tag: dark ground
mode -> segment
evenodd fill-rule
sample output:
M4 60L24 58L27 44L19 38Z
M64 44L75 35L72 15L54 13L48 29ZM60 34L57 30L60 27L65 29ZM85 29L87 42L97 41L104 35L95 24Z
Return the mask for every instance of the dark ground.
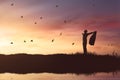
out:
M62 54L46 55L34 55L20 54L16 54L14 55L0 55L0 73L8 72L13 73L18 73L22 74L29 73L40 73L44 72L53 73L66 73L85 74L89 74L99 72L110 72L119 71L120 69L120 57L113 56L107 55L94 55L90 54L85 56L86 55L78 54L72 54L66 55L68 54Z

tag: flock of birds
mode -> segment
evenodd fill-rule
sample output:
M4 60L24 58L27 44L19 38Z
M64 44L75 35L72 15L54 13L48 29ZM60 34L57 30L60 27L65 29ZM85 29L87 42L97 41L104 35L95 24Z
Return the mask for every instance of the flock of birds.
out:
M25 43L28 41L24 40L24 44ZM33 42L33 40L30 40L30 42ZM12 44L13 44L13 42L9 43Z
M52 39L51 41L52 43L55 42L55 39ZM15 4L16 3L11 3L11 6L14 6ZM63 34L62 31L59 35L60 36L64 35ZM62 21L66 24L67 22L67 20ZM58 6L60 5L55 5L56 8L60 7ZM25 40L22 42L26 43L28 41ZM93 3L92 6L95 7L95 3ZM25 17L23 16L19 16L23 19ZM43 18L41 15L40 19L42 20ZM75 45L74 41L72 44L73 45ZM34 24L37 24L37 22L34 22ZM30 40L30 42L33 42L33 40ZM14 44L14 42L9 43L12 44ZM95 2L95 0L92 1Z
M60 36L64 35L63 34L62 31L59 35ZM53 43L55 40L56 39L52 39L51 42ZM27 41L25 40L22 42L27 43ZM14 42L10 42L10 44L14 44ZM72 44L73 45L75 45L74 41ZM33 40L30 40L30 42L33 42Z

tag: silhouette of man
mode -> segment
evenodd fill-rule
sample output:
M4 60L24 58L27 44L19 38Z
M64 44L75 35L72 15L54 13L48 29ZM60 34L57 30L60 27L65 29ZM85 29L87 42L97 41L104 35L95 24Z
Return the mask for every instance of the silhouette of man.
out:
M93 33L93 32L88 33L87 29L86 31L85 29L83 34L82 32L83 38L83 47L84 55L88 54L87 53L87 36Z

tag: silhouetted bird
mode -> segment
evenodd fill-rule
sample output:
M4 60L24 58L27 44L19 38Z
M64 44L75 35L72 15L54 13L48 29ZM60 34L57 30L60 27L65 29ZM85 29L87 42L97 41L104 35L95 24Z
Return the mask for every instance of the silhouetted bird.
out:
M61 31L60 36L62 36L62 32Z
M113 44L108 44L108 46L113 46Z
M33 42L33 40L30 41Z
M26 43L26 40L24 40L24 43Z
M112 47L114 44L111 44Z
M13 44L13 42L9 43L12 44Z
M42 15L40 18L41 19L43 19Z
M37 24L37 22L33 23L36 24Z
M23 18L23 16L20 17Z
M59 7L59 5L56 5L56 7Z
M64 19L64 23L67 23L66 19L65 21Z
M11 6L14 6L14 3L11 3Z
M54 39L52 39L52 42L54 42Z
M72 43L72 45L75 45L75 43Z

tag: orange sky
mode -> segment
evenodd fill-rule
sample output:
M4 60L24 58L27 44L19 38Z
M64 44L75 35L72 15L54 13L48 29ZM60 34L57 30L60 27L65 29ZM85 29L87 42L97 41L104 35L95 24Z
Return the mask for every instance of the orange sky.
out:
M110 54L114 51L118 52L119 54L120 40L120 31L119 33L120 27L120 16L119 14L120 10L115 10L119 6L114 6L117 2L117 0L113 2L113 0L109 0L110 2L109 4L105 4L108 2L102 2L103 0L96 2L88 0L84 1L85 0L77 1L78 0L72 1L73 0L68 1L62 0L64 1L58 0L59 1L53 0L52 1L46 0L25 0L27 1L21 0L1 0L0 3L0 53L3 54L25 53L34 54L44 54L63 53L67 53L82 52L82 33L84 29L88 29L88 31L93 31L97 30L98 31L96 44L93 46L88 45L88 51L92 52L96 52L98 54ZM62 31L63 35L61 36L59 35ZM56 40L52 44L52 39ZM24 41L25 40L28 42L24 43ZM11 4L15 4L12 7ZM92 4L96 4L93 7ZM30 40L34 40L31 43ZM72 43L76 43L73 46ZM42 16L42 19L39 18ZM13 44L9 43L13 42ZM58 7L55 6L58 5ZM23 16L23 18L20 17ZM66 23L63 22L66 21Z

